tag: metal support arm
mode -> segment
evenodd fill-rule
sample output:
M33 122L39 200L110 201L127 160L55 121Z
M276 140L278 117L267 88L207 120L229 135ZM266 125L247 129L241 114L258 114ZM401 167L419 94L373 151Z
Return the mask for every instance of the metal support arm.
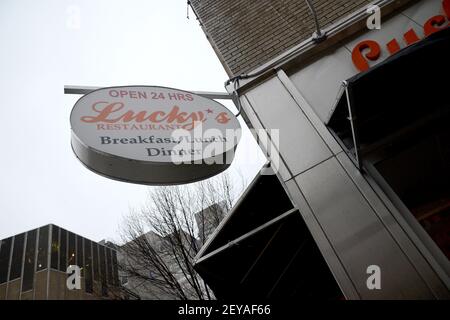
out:
M103 87L81 86L69 85L65 85L64 88L64 93L67 94L78 94L83 95L98 89L100 89ZM213 92L193 91L193 93L206 98L212 99L227 100L231 100L232 97L229 93Z

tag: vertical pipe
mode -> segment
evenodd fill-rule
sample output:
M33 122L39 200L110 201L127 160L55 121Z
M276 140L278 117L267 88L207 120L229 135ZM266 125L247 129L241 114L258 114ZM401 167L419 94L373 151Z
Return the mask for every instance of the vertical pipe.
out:
M321 30L320 28L320 24L318 20L317 14L314 6L311 1L312 0L305 0L313 16L314 21L316 30L316 34L314 36L313 34L313 39L318 42L325 40L326 36Z

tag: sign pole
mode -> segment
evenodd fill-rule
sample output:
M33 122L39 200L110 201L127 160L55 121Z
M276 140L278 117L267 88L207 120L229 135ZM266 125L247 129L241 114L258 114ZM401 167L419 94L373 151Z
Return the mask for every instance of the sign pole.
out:
M95 90L101 89L103 87L83 86L69 85L65 85L64 88L64 94L77 94L82 95L87 94ZM227 100L231 100L232 96L228 93L214 92L192 91L192 93L207 98L212 99Z

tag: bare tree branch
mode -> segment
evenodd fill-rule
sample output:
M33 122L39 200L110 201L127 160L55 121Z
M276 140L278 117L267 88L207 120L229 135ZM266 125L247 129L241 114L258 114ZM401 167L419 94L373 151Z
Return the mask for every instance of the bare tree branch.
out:
M217 177L190 185L152 188L149 192L149 203L138 212L132 212L124 218L120 233L124 245L119 249L120 257L120 272L140 285L138 290L145 290L147 294L159 298L163 296L174 299L210 299L214 298L205 282L200 278L193 267L193 260L211 232L217 227L224 216L232 207L235 197L235 191L229 175L225 173Z

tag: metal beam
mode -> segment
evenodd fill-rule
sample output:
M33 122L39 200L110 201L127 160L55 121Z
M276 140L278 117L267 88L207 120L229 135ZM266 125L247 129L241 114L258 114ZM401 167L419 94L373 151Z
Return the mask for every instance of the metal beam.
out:
M85 86L65 85L64 88L64 93L67 94L78 94L83 95L98 89L101 89L102 87ZM228 100L229 100L233 99L231 95L227 93L215 92L193 91L191 92L193 93L203 97L211 99Z
M223 251L228 249L258 233L265 230L269 227L292 216L296 213L300 214L299 210L295 206L295 208L289 210L277 217L244 234L233 240L229 241L224 245L202 256L197 255L193 262L194 267L199 264L213 256Z

